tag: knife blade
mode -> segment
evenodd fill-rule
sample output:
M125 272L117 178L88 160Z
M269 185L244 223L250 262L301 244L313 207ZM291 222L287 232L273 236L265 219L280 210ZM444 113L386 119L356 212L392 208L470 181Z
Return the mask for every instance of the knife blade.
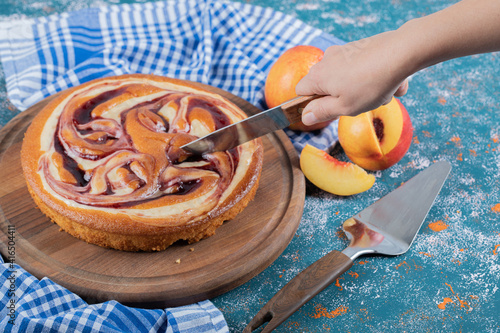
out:
M182 146L181 148L194 154L200 155L217 151L224 151L267 134L284 128L301 120L302 110L310 101L323 96L315 95L310 96L300 96L286 102L278 106L256 114L245 119L212 132L207 135Z

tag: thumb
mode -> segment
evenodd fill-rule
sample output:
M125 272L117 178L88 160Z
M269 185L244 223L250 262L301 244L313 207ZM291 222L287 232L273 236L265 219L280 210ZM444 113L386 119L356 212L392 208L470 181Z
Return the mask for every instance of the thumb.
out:
M409 80L405 79L398 88L394 94L394 96L399 97L400 97L406 94L408 90L408 85L409 87L408 81Z
M302 116L302 122L306 125L312 125L321 122L335 119L339 116L335 112L335 106L337 103L337 98L330 96L326 96L321 98L316 99L307 104L307 105L304 109Z
M310 70L308 74L307 74L296 84L295 88L295 92L298 96L305 95L313 95L315 94L320 95L324 95L326 94L319 85L317 75L314 75L314 67L318 65L316 63Z

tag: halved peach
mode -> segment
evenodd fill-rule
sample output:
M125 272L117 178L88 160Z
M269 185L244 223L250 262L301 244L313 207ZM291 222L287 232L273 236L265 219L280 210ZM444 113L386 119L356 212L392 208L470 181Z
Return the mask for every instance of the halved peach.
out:
M361 168L349 162L340 161L323 151L310 145L306 145L301 153L300 160L300 166L306 178L319 188L333 194L343 196L347 196L363 192L371 188L375 181L374 175L369 174Z
M361 167L368 170L381 170L386 169L395 164L403 157L408 150L411 144L413 133L413 129L410 117L406 109L399 100L393 98L391 102L376 109L359 115L354 117L342 116L339 119L338 131L339 141L349 159L356 164Z

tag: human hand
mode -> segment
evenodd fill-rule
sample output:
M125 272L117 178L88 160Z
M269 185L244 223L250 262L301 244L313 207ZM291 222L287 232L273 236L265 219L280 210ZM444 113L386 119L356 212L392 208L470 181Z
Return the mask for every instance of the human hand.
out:
M407 78L412 72L406 64L405 51L398 38L395 30L354 42L339 46L331 46L326 50L322 60L313 66L307 75L296 85L296 94L301 95L324 95L326 96L312 101L305 108L302 118L303 124L310 125L323 121L334 119L342 115L353 116L376 108L389 102L393 96L402 96L407 92L408 86Z

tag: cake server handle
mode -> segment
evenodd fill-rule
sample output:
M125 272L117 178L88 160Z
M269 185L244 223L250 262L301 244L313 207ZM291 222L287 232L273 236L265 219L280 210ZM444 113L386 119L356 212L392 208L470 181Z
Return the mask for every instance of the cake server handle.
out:
M263 307L246 327L243 332L251 332L265 323L268 322L262 333L271 331L283 322L303 305L328 286L353 265L352 259L340 251L335 250L330 252L309 266L290 281L268 301L268 303Z

